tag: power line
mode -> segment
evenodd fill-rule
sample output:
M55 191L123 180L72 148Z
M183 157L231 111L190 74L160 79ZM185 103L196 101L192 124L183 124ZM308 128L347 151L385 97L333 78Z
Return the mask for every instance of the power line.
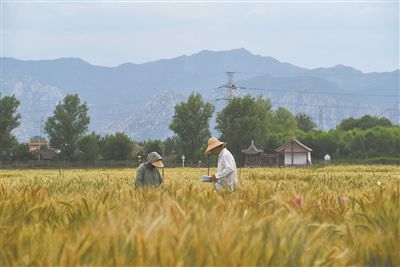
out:
M351 105L340 106L328 105L324 105L324 108L341 109L350 109L369 110L373 110L377 109L381 111L397 111L400 109L394 108L378 107L374 106L370 107L350 106ZM275 102L271 104L274 106L281 105L285 105L303 107L303 106L310 107L317 107L317 108L321 106L320 104L297 103L295 102Z
M375 109L391 111L396 111L400 109L393 108L375 107L374 106L370 107L348 106L339 106L327 105L322 106L325 108L342 109L355 109L368 110ZM320 104L311 104L305 103L285 102L276 102L272 104L274 105L273 106L279 105L283 105L300 106L315 107L319 107L322 105Z
M324 108L341 109L348 109L369 110L373 109L371 110L377 109L381 111L397 111L400 109L394 108L378 107L374 106L370 107L364 107L348 105L324 105ZM286 105L302 107L302 106L313 107L320 107L320 104L296 103L298 102L276 102L271 104L273 104L273 106L280 105ZM20 115L36 113L40 112L47 113L52 113L52 111L36 110L22 110L18 112ZM96 109L103 109L107 108L111 106L120 105L117 103L113 104L101 105L95 105ZM127 111L125 112L119 112L117 113L118 115L133 114L137 112L138 111ZM106 114L102 116L115 116L115 114ZM39 122L39 119L38 121L35 122Z
M247 90L266 91L271 91L285 93L289 92L293 92L305 94L320 94L335 95L339 95L358 96L365 96L384 97L399 97L399 95L395 95L377 94L366 94L346 93L332 92L312 91L290 90L269 89L263 88L257 88L239 87L243 90Z

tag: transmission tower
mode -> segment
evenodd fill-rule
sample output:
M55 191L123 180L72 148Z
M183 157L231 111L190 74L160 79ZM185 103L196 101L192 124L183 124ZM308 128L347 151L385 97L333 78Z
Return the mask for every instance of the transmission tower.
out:
M321 105L319 108L319 124L318 122L319 126L318 124L319 129L323 130L323 110Z
M217 88L226 88L226 96L223 98L221 99L225 100L230 101L235 97L238 95L238 91L239 87L235 85L234 80L234 76L235 72L226 72L227 76L228 76L228 80L226 84Z

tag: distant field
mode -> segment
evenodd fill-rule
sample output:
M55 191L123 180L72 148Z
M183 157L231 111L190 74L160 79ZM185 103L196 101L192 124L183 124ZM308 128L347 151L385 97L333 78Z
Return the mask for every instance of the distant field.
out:
M1 252L0 266L76 266L80 265L101 266L129 265L166 266L316 266L400 266L400 171L398 166L329 166L331 167L300 169L288 168L239 169L239 189L234 193L225 192L219 193L214 192L211 184L198 182L201 175L206 174L206 169L175 168L165 170L165 185L159 189L134 190L135 169L59 170L2 170L0 194L1 236Z

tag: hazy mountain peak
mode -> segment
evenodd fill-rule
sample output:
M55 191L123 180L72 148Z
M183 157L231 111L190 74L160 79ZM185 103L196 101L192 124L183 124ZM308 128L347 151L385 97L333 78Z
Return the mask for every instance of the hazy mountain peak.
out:
M126 68L133 67L138 65L140 64L138 64L127 62L128 63L123 63L117 66L116 68Z
M333 70L339 72L348 72L357 73L361 74L362 72L361 71L349 66L346 66L342 64L338 64L331 68Z
M192 55L187 55L140 64L126 63L114 68L95 66L81 59L68 57L50 60L34 61L19 60L10 58L1 58L3 75L2 85L5 95L19 93L22 108L47 106L54 107L56 101L66 94L77 93L82 100L95 107L90 109L92 122L90 127L97 132L106 128L108 133L122 129L139 141L149 138L164 138L171 134L168 124L173 114L175 105L180 99L173 94L162 94L167 91L181 94L183 99L193 92L199 92L207 99L215 99L214 94L221 98L226 93L224 89L217 91L212 89L227 83L226 71L235 71L235 82L248 90L240 93L249 93L270 98L274 104L290 103L286 105L293 113L306 112L319 119L319 107L325 104L324 115L324 127L333 127L343 118L350 116L355 117L366 113L398 119L398 109L391 109L398 102L396 97L377 97L376 94L393 95L398 94L399 70L392 72L364 74L358 70L341 64L328 68L321 68L310 70L287 63L283 63L273 58L254 54L243 48L224 51L216 51L204 50ZM18 135L28 138L38 133L37 117L39 113L22 113L23 119ZM383 107L387 109L368 110L370 106ZM342 108L345 104L356 108L346 110ZM358 107L362 101L366 106ZM354 96L362 96L356 101ZM40 100L36 97L40 93Z
M220 55L224 54L228 54L233 56L242 55L250 55L254 56L252 53L247 50L243 48L236 48L238 49L224 50L217 51L211 50L202 50L199 52L192 55L193 56L214 56L220 54Z
M29 60L26 62L36 63L34 62L47 63L66 64L71 65L86 65L95 66L80 58L74 57L62 57L60 58L51 59L41 60Z
M338 75L343 74L349 74L356 75L363 74L363 72L352 67L346 66L342 64L339 64L332 67L326 68L316 68L311 70L311 72L315 73L324 74L330 74L330 75L334 74Z

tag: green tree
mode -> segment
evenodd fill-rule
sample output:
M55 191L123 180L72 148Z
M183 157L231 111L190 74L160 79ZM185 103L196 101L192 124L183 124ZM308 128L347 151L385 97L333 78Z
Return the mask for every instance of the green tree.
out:
M20 103L15 96L9 96L1 97L0 93L0 134L1 160L6 160L11 159L11 154L14 147L17 143L15 136L11 133L20 124L19 120L21 117L17 110L20 104Z
M221 112L218 113L216 120L217 124L216 128L221 134L221 140L227 142L228 147L236 159L237 164L243 164L244 156L241 150L245 148L254 140L255 146L262 147L267 137L272 115L271 107L272 107L270 100L261 98L262 97L255 98L247 95L242 98L237 97L230 101Z
M163 145L161 141L159 140L147 140L149 141L145 141L143 145L143 153L145 157L151 152L155 151L161 155L163 155Z
M12 159L14 160L18 160L23 161L34 159L34 154L30 152L28 144L21 144L21 143L13 146L13 155Z
M308 132L315 128L317 126L316 124L308 114L304 113L300 113L298 114L297 114L295 118L296 118L297 126L300 130L304 132Z
M98 160L100 156L100 135L97 135L94 131L90 134L82 137L78 142L78 146L80 153L81 151L80 158L86 161L91 161Z
M166 156L169 156L177 153L178 147L178 138L175 136L171 137L168 137L163 143L164 148L165 150L164 152Z
M312 157L316 159L323 160L323 157L327 154L333 157L337 157L337 153L340 142L338 137L338 133L336 131L332 130L328 132L320 131L312 131L306 134L302 135L298 137L299 141L312 149Z
M356 124L356 120L352 117L349 117L349 118L342 120L342 121L337 127L337 129L345 131L348 131L354 129Z
M84 135L88 128L90 122L90 118L87 114L88 110L86 103L81 104L78 95L66 95L62 103L60 102L56 107L52 116L48 118L45 124L45 130L49 137L50 141L50 146L57 149L60 149L63 157L67 159L73 159L78 157L77 148L78 150L78 141Z
M273 154L277 152L274 150L288 141L288 136L287 138L286 134L278 133L269 133L264 144L264 153Z
M346 131L358 128L364 130L376 127L377 126L384 126L382 127L392 126L392 123L387 118L381 117L381 118L374 116L369 115L365 115L359 119L355 119L351 117L343 120L337 127L338 129Z
M178 153L183 153L188 160L196 160L202 157L201 148L210 136L209 121L214 111L214 107L212 104L204 102L200 94L192 93L189 97L187 102L181 103L175 106L175 112L169 128L177 134L180 151Z
M289 136L294 134L294 132L298 129L297 126L297 122L295 116L289 111L283 107L279 107L276 111L273 112L273 118L272 120L271 131L275 133L286 133L288 137Z
M129 158L131 152L133 147L133 143L129 137L125 134L121 132L118 132L114 134L116 135L107 135L103 138L102 138L100 143L101 145L101 151L104 159L109 160L125 160Z
M341 132L342 136L341 143L339 148L340 154L348 158L359 158L366 159L370 157L399 157L400 145L400 126L385 127L379 126L370 129L364 130L357 129Z

